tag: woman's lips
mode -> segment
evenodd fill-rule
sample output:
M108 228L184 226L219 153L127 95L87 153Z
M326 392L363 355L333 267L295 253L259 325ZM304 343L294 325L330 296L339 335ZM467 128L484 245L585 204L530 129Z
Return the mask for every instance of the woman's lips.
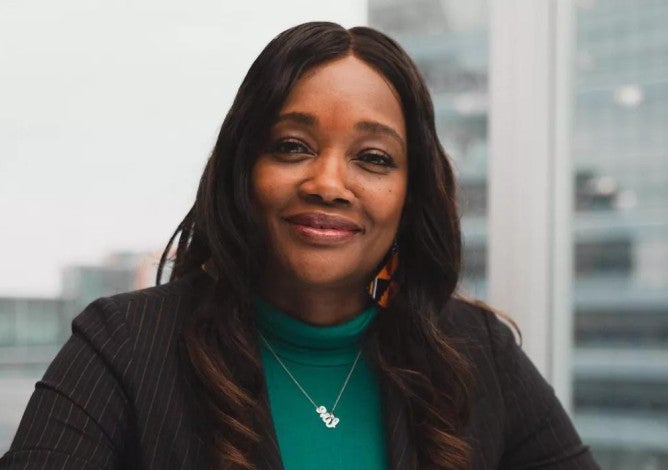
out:
M296 234L301 238L307 241L319 244L330 244L343 242L349 240L357 234L363 231L361 227L348 219L333 215L320 213L302 213L287 217L285 219Z

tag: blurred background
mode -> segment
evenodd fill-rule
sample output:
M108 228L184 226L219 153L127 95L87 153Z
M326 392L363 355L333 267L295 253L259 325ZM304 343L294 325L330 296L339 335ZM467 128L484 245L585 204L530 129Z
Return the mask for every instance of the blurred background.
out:
M488 155L498 152L490 138L490 109L505 90L490 88L490 55L497 38L489 22L506 5L503 0L342 0L338 2L201 2L196 9L171 1L114 2L9 0L0 4L0 51L3 71L0 77L0 436L0 454L8 448L34 384L69 335L71 318L96 297L152 285L160 251L193 201L198 178L234 93L252 60L272 37L289 26L308 20L328 19L348 27L366 23L395 37L416 61L432 91L440 136L458 171L465 242L465 276L461 289L489 302L490 240L504 235L488 229L495 205L488 204L490 175ZM540 367L566 405L580 433L605 469L668 469L668 26L668 2L663 0L535 0L549 4L548 15L567 7L557 22L569 36L559 77L565 77L566 93L555 93L556 107L567 112L557 119L568 127L562 147L569 162L569 184L554 186L555 196L569 202L567 234L558 230L550 243L568 244L566 309L547 309L547 317L568 318L568 331L549 330L545 342L551 346L554 367ZM520 322L523 336L543 335ZM533 13L519 9L513 13L521 21ZM553 51L561 37L547 32ZM531 283L520 283L512 289L531 290ZM525 178L535 177L527 167Z

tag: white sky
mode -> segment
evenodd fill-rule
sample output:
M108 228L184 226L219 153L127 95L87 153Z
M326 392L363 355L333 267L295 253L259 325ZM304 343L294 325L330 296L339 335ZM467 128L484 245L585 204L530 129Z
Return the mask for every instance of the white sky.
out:
M94 263L113 250L160 250L194 199L199 176L236 89L254 58L269 40L285 28L308 20L331 20L348 27L366 22L366 0L318 2L312 0L268 1L204 1L142 0L125 1L91 0L5 0L0 3L0 295L57 295L60 289L60 269L70 263Z

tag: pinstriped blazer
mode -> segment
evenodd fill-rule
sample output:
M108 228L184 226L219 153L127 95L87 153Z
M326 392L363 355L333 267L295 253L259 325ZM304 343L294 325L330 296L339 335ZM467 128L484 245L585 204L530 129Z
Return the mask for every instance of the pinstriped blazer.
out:
M87 469L192 469L211 468L202 417L206 414L197 404L193 379L178 347L182 320L194 309L210 281L205 274L197 273L166 285L97 300L73 320L73 333L36 386L10 449L0 461L0 468ZM515 342L512 331L492 315L460 301L452 301L442 316L449 336L465 339L464 351L474 366L477 382L473 414L467 437L474 450L474 469L599 469L587 447L582 444L569 419L550 388ZM414 469L414 454L403 409L389 387L381 387L389 459L392 469ZM283 468L274 429L265 429L262 449L256 455L258 468L275 470Z

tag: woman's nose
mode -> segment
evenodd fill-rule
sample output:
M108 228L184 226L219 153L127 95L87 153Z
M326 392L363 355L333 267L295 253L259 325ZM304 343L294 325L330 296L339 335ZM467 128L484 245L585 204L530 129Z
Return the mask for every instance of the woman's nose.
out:
M322 153L315 158L308 167L308 172L299 189L300 196L311 202L322 203L330 205L340 204L349 205L355 196L349 187L347 171L347 160L345 156L334 152Z

